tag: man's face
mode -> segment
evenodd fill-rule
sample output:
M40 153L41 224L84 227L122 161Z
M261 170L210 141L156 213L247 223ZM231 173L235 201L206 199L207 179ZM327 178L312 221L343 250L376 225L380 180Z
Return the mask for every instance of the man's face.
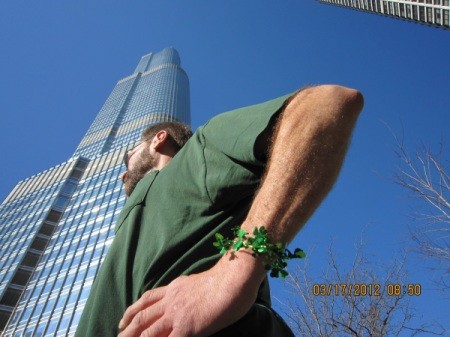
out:
M139 181L156 165L155 158L149 152L149 145L145 142L143 142L131 150L127 152L127 157L123 159L125 159L125 164L127 167L127 171L123 174L122 179L124 186L126 195L130 196Z

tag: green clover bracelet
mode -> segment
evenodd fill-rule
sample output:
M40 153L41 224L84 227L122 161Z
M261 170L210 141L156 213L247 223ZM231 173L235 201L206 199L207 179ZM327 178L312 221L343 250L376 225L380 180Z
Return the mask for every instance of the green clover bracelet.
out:
M270 276L276 278L281 277L283 280L288 274L286 269L288 262L288 260L296 258L305 258L306 256L305 252L300 248L296 248L293 253L287 249L283 243L271 243L268 238L266 229L263 226L259 228L256 226L253 232L253 237L248 237L246 232L239 227L233 228L236 238L232 240L224 237L221 233L215 233L216 242L212 244L219 249L221 254L223 254L232 249L236 251L242 248L252 250L252 256L256 258L259 257L264 261L266 270L271 270Z

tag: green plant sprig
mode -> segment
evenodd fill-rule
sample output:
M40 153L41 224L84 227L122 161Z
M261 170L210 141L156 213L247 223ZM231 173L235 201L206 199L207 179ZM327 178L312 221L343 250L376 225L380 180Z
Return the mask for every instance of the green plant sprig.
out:
M293 253L287 249L283 243L271 243L268 238L266 229L263 227L255 227L253 233L253 237L247 237L248 233L238 227L232 229L235 234L235 238L231 239L224 237L221 233L216 233L215 236L216 241L212 244L219 249L221 254L223 255L230 250L238 251L240 249L252 249L252 256L256 258L259 257L264 261L266 270L271 270L270 276L276 278L280 277L284 279L289 274L286 269L288 262L288 260L296 258L305 258L306 256L305 252L300 248L296 248Z

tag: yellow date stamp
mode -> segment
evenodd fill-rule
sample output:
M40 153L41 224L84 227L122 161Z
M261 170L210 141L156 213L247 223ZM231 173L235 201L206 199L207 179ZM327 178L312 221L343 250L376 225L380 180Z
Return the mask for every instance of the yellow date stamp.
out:
M421 284L406 284L388 283L384 285L381 285L377 283L369 284L363 283L359 284L357 283L353 284L349 283L322 283L313 284L312 291L314 296L380 296L386 294L389 296L401 296L405 295L410 296L420 296L422 292Z

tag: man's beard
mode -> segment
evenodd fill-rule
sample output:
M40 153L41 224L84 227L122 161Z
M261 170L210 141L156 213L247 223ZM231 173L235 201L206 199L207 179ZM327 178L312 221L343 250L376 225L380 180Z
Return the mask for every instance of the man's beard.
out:
M138 183L151 169L155 167L155 159L152 155L147 152L141 152L138 157L136 161L135 165L133 169L128 171L126 178L124 181L125 195L130 196L133 191Z

